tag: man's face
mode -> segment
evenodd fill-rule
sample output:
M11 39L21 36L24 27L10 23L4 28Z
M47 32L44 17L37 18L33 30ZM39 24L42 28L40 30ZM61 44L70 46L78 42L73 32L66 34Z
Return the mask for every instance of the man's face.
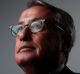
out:
M30 32L28 28L24 28L16 37L16 41L15 52L15 56L17 64L21 64L30 62L34 60L35 59L37 59L42 58L48 54L50 56L54 53L55 53L56 50L55 50L58 44L57 45L58 37L56 34L55 30L49 30L48 28L44 28L42 31L35 33ZM36 20L36 21L40 19L45 19L48 14L49 11L45 8L40 6L35 6L33 7L32 7L28 9L27 9L24 11L22 13L19 20L19 23L25 25L25 24L29 24L30 26L30 23Z

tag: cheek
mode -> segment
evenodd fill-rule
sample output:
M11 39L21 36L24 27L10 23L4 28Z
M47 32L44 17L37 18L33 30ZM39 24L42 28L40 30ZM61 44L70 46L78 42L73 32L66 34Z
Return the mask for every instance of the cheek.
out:
M47 34L39 34L35 36L33 36L33 41L36 45L38 49L37 51L36 49L36 51L38 55L39 56L44 55L46 48L46 39L45 39Z
M19 49L20 41L17 37L16 39L15 49L15 53L17 53L18 49Z
M59 36L57 36L57 35L53 33L49 33L45 38L45 41L46 49L51 55L51 53L54 54L57 50L58 52L59 47L59 43L60 39L59 41Z

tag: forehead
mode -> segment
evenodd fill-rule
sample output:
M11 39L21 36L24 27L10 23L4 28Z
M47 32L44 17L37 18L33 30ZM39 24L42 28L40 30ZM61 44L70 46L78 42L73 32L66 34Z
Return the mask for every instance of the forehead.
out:
M19 21L23 20L21 19L26 20L33 20L43 18L45 18L49 11L47 8L40 6L34 6L32 7L31 7L27 9L24 10L21 15Z

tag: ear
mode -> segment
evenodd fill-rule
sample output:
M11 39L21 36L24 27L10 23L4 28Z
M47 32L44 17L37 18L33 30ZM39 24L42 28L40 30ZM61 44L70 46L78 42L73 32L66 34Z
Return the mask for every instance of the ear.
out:
M65 63L66 59L64 54L65 53L61 52L59 58L59 63L60 65Z

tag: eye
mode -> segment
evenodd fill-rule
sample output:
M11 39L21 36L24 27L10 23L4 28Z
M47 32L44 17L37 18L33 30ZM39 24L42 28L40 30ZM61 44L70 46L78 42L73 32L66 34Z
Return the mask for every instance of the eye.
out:
M23 26L21 24L17 29L18 32L22 30L23 28Z
M12 33L15 37L18 33L19 32L23 29L23 26L21 25L15 25L17 26L12 26Z
M22 25L18 25L14 27L14 31L17 33L22 30L23 26Z
M42 30L44 25L44 22L41 20L37 20L39 21L36 21L32 23L31 22L30 28L31 32L38 32Z

